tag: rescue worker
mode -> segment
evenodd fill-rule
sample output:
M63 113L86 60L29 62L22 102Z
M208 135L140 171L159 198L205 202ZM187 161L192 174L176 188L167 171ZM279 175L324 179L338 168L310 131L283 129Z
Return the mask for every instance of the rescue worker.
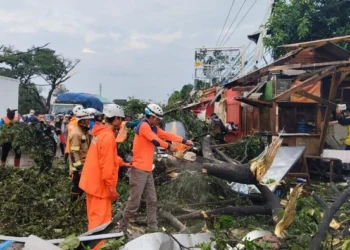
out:
M87 108L86 110L90 115L90 116L94 117L96 112L98 112L96 109L92 108ZM95 123L95 120L93 119L91 119L89 125L89 129L92 130Z
M348 106L346 110L343 113L342 111L337 109L338 123L343 126L346 126L347 128L348 133L347 137L344 142L344 143L346 146L345 150L350 150L350 107Z
M20 148L19 146L15 147L12 146L12 144L10 136L8 141L3 143L2 145L1 162L1 166L5 166L9 151L10 153L11 149L13 149L15 154L14 161L14 166L19 168L20 164L21 154ZM16 113L17 109L9 108L7 110L7 115L0 120L0 126L9 126L14 123L19 122L19 117Z
M67 138L71 137L70 136L71 131L76 127L77 127L77 123L78 121L76 117L75 117L78 111L83 109L83 107L82 105L78 105L74 107L72 111L73 115L69 122L67 126ZM65 153L69 155L70 151L69 139L67 139L66 144L66 149Z
M64 117L64 121L63 121L61 130L62 130L61 142L64 144L65 152L64 157L64 161L67 165L68 161L68 157L69 155L70 154L66 153L66 147L68 135L68 125L71 119L71 115L67 114Z
M148 231L153 231L157 229L157 217L156 213L157 209L157 200L153 176L152 172L153 168L153 162L155 147L161 147L166 148L172 152L176 151L175 146L164 141L165 140L182 143L191 146L193 142L185 139L174 134L163 130L158 127L158 125L162 119L163 115L163 111L159 105L155 104L149 104L145 110L146 117L136 128L133 146L133 160L129 175L129 186L130 184L129 197L123 213L123 217L120 221L118 228L119 231L126 231L130 220L135 214L139 207L142 194L145 193L147 213Z
M89 124L91 119L93 118L86 110L82 109L77 111L76 116L78 122L78 126L73 129L70 134L69 140L70 150L70 173L72 180L71 201L74 201L81 197L84 191L79 188L79 184L81 172L84 166L85 161L88 150L91 140L89 132Z
M106 118L106 124L96 123L92 131L93 136L90 147L87 154L83 170L82 171L79 186L86 194L87 211L88 221L88 230L93 229L107 222L111 221L112 217L112 201L118 200L117 186L118 180L118 173L119 167L125 164L121 158L117 155L115 132L120 126L124 117L124 111L119 105L113 104L105 105L103 113ZM94 249L98 249L103 244L102 240Z

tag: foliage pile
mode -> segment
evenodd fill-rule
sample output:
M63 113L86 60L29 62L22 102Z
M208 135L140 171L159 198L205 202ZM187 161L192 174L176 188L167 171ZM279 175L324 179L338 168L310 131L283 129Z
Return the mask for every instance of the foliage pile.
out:
M46 239L58 238L66 236L73 233L79 234L85 232L87 223L86 220L85 201L81 200L71 204L70 197L71 181L65 172L63 168L53 168L50 172L43 174L39 174L37 170L33 168L25 169L9 167L3 167L0 172L0 205L0 234L15 236L26 236L33 234Z
M225 149L224 152L233 159L240 161L242 161L242 163L245 163L253 159L258 156L264 151L266 144L262 138L257 136L248 136L243 138L228 148Z
M157 192L160 204L172 204L172 206L180 206L188 204L213 202L221 199L225 199L229 198L236 197L234 193L227 184L227 182L217 178L205 175L201 173L195 172L191 172L187 170L181 172L177 178L173 179L166 183L161 184L163 185L157 187Z

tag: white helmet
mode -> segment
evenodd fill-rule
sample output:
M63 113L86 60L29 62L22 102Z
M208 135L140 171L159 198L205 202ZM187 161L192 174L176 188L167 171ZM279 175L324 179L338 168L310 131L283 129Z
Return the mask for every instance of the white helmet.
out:
M86 108L88 109L84 109L92 116L94 116L97 111L96 109L92 108Z
M114 117L120 117L124 118L125 117L123 108L116 104L107 104L104 106L103 113L104 115L109 118Z
M81 110L85 108L81 105L76 105L73 109L72 111L74 115L77 115L77 113L80 109Z
M151 115L156 117L160 119L163 119L163 111L161 107L159 105L155 104L148 104L146 108L145 109L145 114L147 115Z
M83 120L90 120L94 118L94 116L91 116L89 112L87 110L83 109L79 110L78 110L76 114L76 116L78 120L78 121Z

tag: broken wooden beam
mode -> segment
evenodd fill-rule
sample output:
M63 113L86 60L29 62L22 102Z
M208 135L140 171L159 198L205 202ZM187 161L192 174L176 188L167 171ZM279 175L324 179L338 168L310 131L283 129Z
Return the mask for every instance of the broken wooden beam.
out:
M346 36L335 37L331 38L317 40L306 42L297 43L284 45L279 46L280 48L293 49L304 47L316 46L320 43L331 43L329 42L335 43L345 41L349 41L350 39L350 35L346 35Z
M300 95L309 99L316 101L316 102L327 106L334 109L336 108L337 104L334 103L320 97L318 97L309 93L305 91L299 91L295 93L299 95Z
M284 92L274 97L273 101L278 101L300 90L301 90L307 86L316 82L322 79L335 72L336 71L336 67L335 66L331 66L326 68L325 68L320 72L307 79L296 86L295 86Z

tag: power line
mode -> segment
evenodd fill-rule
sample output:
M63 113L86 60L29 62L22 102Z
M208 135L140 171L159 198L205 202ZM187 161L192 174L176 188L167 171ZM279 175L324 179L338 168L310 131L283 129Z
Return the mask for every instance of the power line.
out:
M237 13L230 25L229 29L226 31L226 33L221 42L222 43L226 37L229 31L233 25L239 14L247 0L244 0L244 1Z
M233 0L227 16L221 31L218 39L216 45L217 46L221 37L223 31L226 25L227 21L229 17L233 6L235 2L235 0Z
M231 33L224 43L223 42L222 46L225 45L225 44L230 38L237 29L242 22L253 7L256 3L258 1L256 0L255 0L246 13L240 21L236 27Z

